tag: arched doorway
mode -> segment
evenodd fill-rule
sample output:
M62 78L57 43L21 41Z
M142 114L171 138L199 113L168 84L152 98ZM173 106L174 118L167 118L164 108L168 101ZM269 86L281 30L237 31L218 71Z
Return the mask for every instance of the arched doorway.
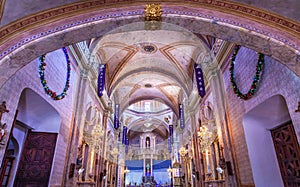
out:
M12 140L15 140L16 144L22 145L15 157L15 161L14 166L11 171L11 176L7 182L7 186L19 186L28 185L47 186L51 177L52 166L56 145L56 141L60 126L60 117L55 109L36 93L30 89L26 88L23 91L19 100L17 122L12 130Z
M275 187L299 185L293 177L296 177L295 172L300 166L296 164L300 162L300 152L298 143L291 119L285 99L280 95L275 95L261 103L250 111L244 116L243 123L249 154L254 180L256 186L271 186ZM280 142L279 144L275 142Z

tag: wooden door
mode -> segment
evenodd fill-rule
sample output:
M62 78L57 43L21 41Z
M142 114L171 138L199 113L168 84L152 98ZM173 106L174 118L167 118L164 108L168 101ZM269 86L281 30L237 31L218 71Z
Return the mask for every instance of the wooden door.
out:
M272 130L271 131L274 144L278 162L280 167L281 174L285 187L299 187L300 185L300 150L299 146L294 130L292 123L291 122Z
M29 131L26 139L20 161L16 177L14 187L47 187L48 185L50 175L51 171L53 158L56 144L57 137L57 133L33 132Z
M14 157L5 157L4 160L3 167L2 165L3 169L1 171L1 178L0 176L1 180L0 178L1 183L1 187L5 187L7 186L10 175L11 170L14 159Z

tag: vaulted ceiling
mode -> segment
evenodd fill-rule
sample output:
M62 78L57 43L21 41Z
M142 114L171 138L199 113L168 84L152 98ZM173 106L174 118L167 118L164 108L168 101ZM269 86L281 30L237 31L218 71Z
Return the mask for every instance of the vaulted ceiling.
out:
M141 100L150 99L154 99L159 100L167 105L177 113L178 111L177 107L179 103L188 98L190 94L195 87L194 83L193 66L198 56L208 51L210 46L204 36L199 37L192 33L179 27L165 23L161 23L159 30L144 30L145 23L141 22L125 26L101 38L93 40L91 46L91 50L98 58L101 63L107 64L107 92L110 98L115 102L121 105L122 111L131 104ZM134 27L140 29L131 30Z
M206 29L198 33L205 33L208 35L192 33L186 30L171 24L164 23L156 25L148 25L144 22L138 22L121 27L103 36L100 34L94 34L99 38L92 38L90 43L90 51L97 57L99 62L107 64L107 81L106 90L110 98L113 102L121 105L121 111L128 115L126 120L130 118L130 112L137 112L128 110L129 106L137 102L155 99L170 108L162 113L161 118L155 117L156 113L151 114L151 123L162 125L154 129L147 125L147 116L134 113L136 117L130 124L133 131L137 132L141 130L151 130L163 136L168 128L165 128L164 115L172 113L171 117L175 119L178 114L178 103L185 102L196 89L193 73L193 63L200 63L196 60L201 54L209 52L213 48L216 38L209 36L210 34L231 41L232 36L228 34L227 38L220 35L214 35L215 30L214 26L218 24L212 20L212 26L205 27ZM52 8L56 8L52 13L39 16L42 17L51 15L61 11L68 13L73 8L78 9L78 14L73 14L77 16L84 12L84 4L78 0L57 0L53 1L31 0L22 1L18 0L12 0L8 1L0 1L4 10L0 25L4 26L25 16L34 15L38 12ZM233 4L238 5L242 3L250 7L247 11L253 11L253 16L256 13L255 8L251 9L251 6L278 14L299 21L300 17L300 13L296 7L300 7L300 1L296 0L288 0L274 3L274 0L239 0L227 1L214 0L210 1L202 1L196 2L199 7L205 6L210 7L218 5L223 8L224 2L238 2ZM191 0L181 1L162 1L162 3L167 2L181 3L183 10L188 3L191 7L195 2ZM107 29L100 27L91 27L94 33L105 33L98 29ZM66 40L66 45L72 40L66 35L58 39L61 40ZM117 25L120 20L115 23L104 25L111 31L110 27L117 28L113 24ZM122 3L117 5L129 7L130 3L134 3L129 0L127 5ZM105 1L108 8L110 3L115 3L119 1ZM26 25L26 21L16 25L16 30L22 24ZM221 30L217 30L222 34L231 33ZM248 40L241 32L240 35L247 42ZM85 2L101 2L98 0L91 0ZM69 4L67 8L57 7ZM231 15L237 15L238 9ZM39 21L35 16L32 20ZM10 31L3 30L2 34ZM146 0L144 4L152 2ZM195 20L185 26L191 25ZM36 52L36 47L31 48ZM206 11L211 12L213 8ZM3 77L0 81L6 80ZM73 7L68 3L73 3ZM77 20L73 17L69 19ZM182 17L188 17L188 14ZM3 68L7 72L7 68ZM265 17L261 15L258 17Z
M178 105L188 99L193 90L196 91L196 87L194 79L194 64L197 63L197 57L209 51L213 46L216 38L192 33L180 27L166 23L152 23L138 22L121 27L102 37L91 40L90 47L91 53L95 55L100 63L107 64L106 77L106 90L110 98L115 104L119 104L126 122L130 118L135 118L127 124L131 131L130 135L131 137L147 131L154 132L161 137L166 138L168 130L168 126L164 121L164 114L166 113L176 119L178 115ZM151 110L148 115L134 111L128 111L128 107L132 104L148 100L154 100L166 105L169 109L154 113ZM148 24L154 24L151 30L147 28Z

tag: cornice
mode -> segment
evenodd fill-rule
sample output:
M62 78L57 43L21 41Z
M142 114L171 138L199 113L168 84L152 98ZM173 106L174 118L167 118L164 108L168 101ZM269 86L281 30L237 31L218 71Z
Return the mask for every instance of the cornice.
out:
M3 27L0 31L0 40L4 41L3 40L11 35L16 32L35 27L38 23L43 24L48 24L57 20L64 18L65 16L69 17L78 15L84 13L92 12L112 8L117 8L135 6L144 6L148 3L157 2L152 0L145 1L133 0L122 1L122 0L107 1L97 0L90 1L80 2L70 4L47 10L30 15L23 18L15 21ZM221 12L246 18L268 25L275 28L280 28L297 37L299 37L300 29L300 23L291 19L284 17L274 13L269 12L265 10L236 2L216 0L161 0L162 8L164 8L164 5L187 6L199 7L207 9L215 10ZM2 9L4 5L5 0L0 1Z

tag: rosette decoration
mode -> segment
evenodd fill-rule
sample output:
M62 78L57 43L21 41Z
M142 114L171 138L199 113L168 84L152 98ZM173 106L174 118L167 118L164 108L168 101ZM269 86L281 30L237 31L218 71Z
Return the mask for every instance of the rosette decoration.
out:
M67 75L65 85L63 90L62 93L58 94L54 91L53 91L48 87L47 82L45 78L45 70L46 64L45 57L46 59L46 54L42 55L39 59L39 71L40 81L44 89L45 93L49 95L53 100L59 100L63 99L66 95L66 93L70 86L70 74L71 70L70 59L66 48L64 46L62 49L65 55L66 60L67 64Z
M265 59L264 58L264 54L260 53L258 53L258 61L256 67L256 72L253 78L253 81L251 86L249 90L246 94L241 93L235 81L234 64L235 66L236 60L235 62L236 56L241 46L240 45L236 45L234 49L233 54L231 58L230 75L230 80L232 84L232 87L234 92L237 96L238 97L243 100L247 100L251 98L256 92L258 88L259 82L263 72L264 63Z

